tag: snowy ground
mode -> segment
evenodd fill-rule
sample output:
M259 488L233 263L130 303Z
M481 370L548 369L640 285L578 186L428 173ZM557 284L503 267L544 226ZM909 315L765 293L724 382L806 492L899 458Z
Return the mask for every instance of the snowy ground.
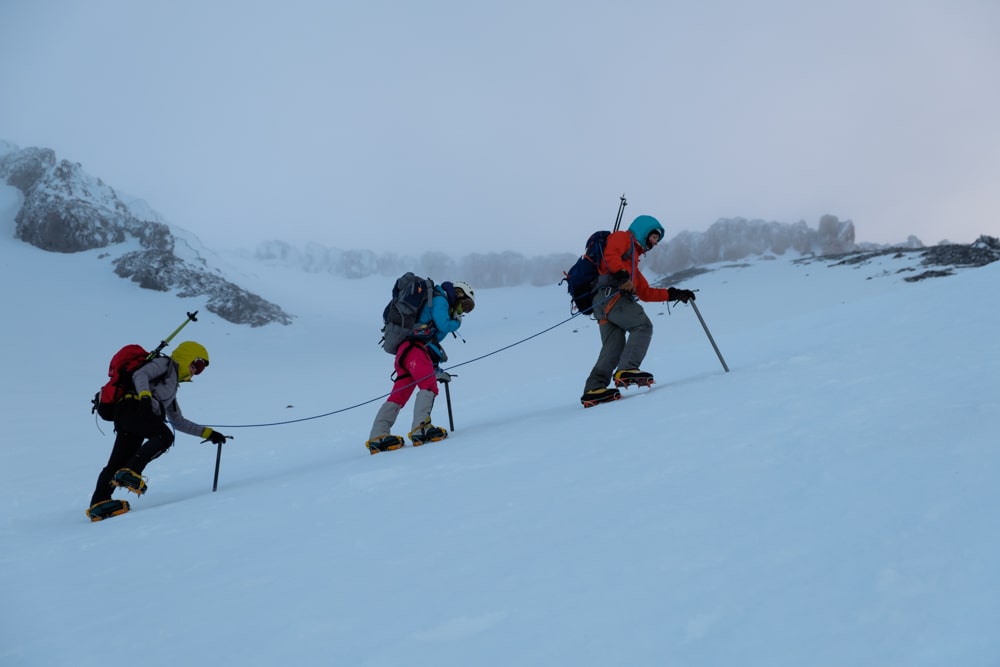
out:
M785 258L701 275L684 287L699 288L699 306L732 372L725 374L691 308L649 304L656 331L645 365L659 381L613 404L584 411L577 401L599 346L596 326L579 318L496 354L491 353L567 319L568 305L562 287L479 290L477 308L447 347L456 377L451 389L455 431L445 442L370 457L362 444L389 383L392 359L377 347L379 318L389 286L384 279L349 281L232 261L233 279L297 315L294 326L253 329L228 324L205 311L177 337L205 343L212 366L178 395L186 415L237 437L223 448L218 493L211 492L216 448L180 433L174 449L148 466L149 490L125 516L92 525L83 514L114 437L107 423L95 423L88 409L113 350L130 341L154 346L202 304L136 288L114 276L99 253L50 255L12 239L14 204L0 196L6 433L0 459L0 665L80 667L122 661L144 665L675 665L984 666L1000 664L1000 558L997 417L1000 412L999 263L946 278L905 284L889 257L857 268L793 263ZM435 422L449 425L443 391ZM396 431L408 431L410 405Z

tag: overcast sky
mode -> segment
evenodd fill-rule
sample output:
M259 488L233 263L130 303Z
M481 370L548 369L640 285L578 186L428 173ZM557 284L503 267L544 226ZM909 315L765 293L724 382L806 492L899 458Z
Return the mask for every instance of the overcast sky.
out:
M0 137L21 147L46 146L122 192L145 199L170 222L196 232L211 247L250 247L271 238L383 250L577 252L591 230L612 225L621 193L628 197L627 219L644 212L661 218L669 237L682 230L701 231L722 216L815 224L825 212L855 221L859 241L894 242L914 233L925 242L970 242L982 233L1000 235L1000 6L997 0L842 0L814 4L800 0L498 1L441 0L283 1L1 0L0 13Z

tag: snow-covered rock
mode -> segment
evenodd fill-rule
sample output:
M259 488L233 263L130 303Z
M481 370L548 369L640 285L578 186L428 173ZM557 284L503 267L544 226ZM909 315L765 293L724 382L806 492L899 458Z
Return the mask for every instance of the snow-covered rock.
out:
M178 249L177 236L143 201L134 208L122 201L113 188L83 171L80 164L57 159L54 151L46 148L18 149L5 141L0 148L0 177L23 194L24 199L15 219L15 237L49 252L72 253L119 246L122 254L113 261L115 274L138 283L140 287L162 291L176 290L180 297L206 296L208 310L231 322L259 326L274 322L290 325L292 318L279 307L225 279L217 269L213 270L203 256L187 242ZM131 239L138 241L140 249L125 249L122 244Z

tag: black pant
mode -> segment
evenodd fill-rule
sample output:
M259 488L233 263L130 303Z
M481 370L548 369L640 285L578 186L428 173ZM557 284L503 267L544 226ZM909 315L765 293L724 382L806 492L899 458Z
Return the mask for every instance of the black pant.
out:
M120 402L116 407L114 424L117 435L107 464L98 476L96 487L90 505L110 499L114 488L111 483L116 472L123 468L129 468L140 475L146 465L169 449L174 442L174 435L162 417L144 409L139 401L127 399Z

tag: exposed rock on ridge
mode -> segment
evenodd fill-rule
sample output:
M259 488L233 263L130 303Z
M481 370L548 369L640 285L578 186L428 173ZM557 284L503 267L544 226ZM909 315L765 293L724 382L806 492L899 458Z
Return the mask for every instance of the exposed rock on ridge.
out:
M208 268L178 257L174 252L176 239L167 224L138 218L107 184L83 172L80 165L63 160L57 161L54 151L42 148L28 148L0 154L0 177L23 193L24 201L16 217L15 237L41 249L53 252L74 253L120 244L131 238L137 240L142 250L125 253L114 261L115 274L134 281L144 288L162 291L176 290L180 297L208 296L207 309L232 323L260 326L274 322L289 325L292 318L278 306L230 282Z
M832 255L853 251L855 242L854 222L840 220L834 215L826 215L821 218L817 229L810 229L805 222L792 224L740 218L720 219L705 232L682 232L649 255L648 264L653 271L666 275L694 267L724 261L734 261L748 257L770 253L780 255L790 250L803 255Z

